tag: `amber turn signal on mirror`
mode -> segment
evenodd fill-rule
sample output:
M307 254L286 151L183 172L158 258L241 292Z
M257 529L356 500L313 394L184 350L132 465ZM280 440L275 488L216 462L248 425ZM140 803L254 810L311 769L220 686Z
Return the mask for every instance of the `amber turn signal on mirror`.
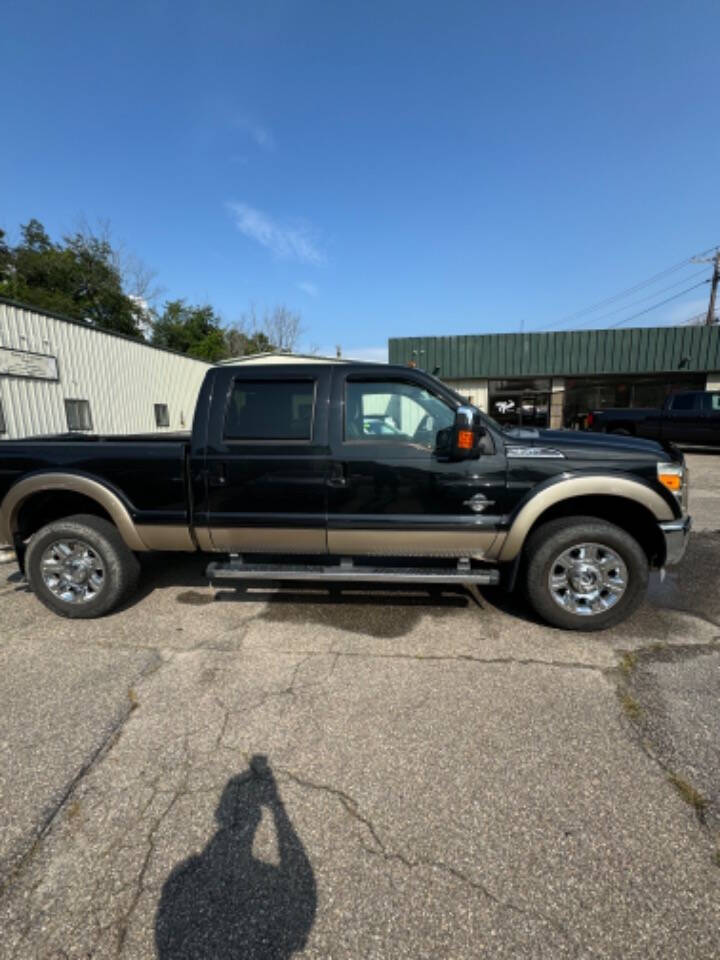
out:
M457 434L457 449L472 450L474 443L474 433L470 430L459 430Z

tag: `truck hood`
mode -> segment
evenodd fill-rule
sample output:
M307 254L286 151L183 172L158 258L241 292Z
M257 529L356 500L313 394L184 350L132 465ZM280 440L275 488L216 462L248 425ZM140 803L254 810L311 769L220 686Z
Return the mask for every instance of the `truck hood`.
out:
M559 450L569 458L575 459L612 460L631 460L646 459L658 461L682 461L682 454L672 444L634 437L585 431L538 429L530 428L513 428L502 432L506 445L537 447L548 447Z

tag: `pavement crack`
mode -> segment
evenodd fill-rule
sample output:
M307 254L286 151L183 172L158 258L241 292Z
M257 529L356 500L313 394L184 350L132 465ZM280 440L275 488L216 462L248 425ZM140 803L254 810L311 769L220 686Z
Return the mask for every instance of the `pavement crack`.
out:
M60 795L45 815L38 829L31 845L6 878L0 885L0 896L4 895L18 876L33 857L44 838L49 832L63 809L78 787L96 765L112 748L118 740L124 726L134 711L134 706L130 701L120 716L111 726L100 743L67 784Z
M128 931L132 917L142 896L146 889L145 880L150 863L156 848L156 834L179 800L188 793L191 764L189 746L186 738L185 743L185 758L183 778L179 785L173 792L169 801L150 827L146 837L147 847L134 884L134 890L130 903L119 924L117 938L117 956L121 957L126 944Z
M369 855L379 857L386 862L397 862L409 870L420 869L434 869L451 877L484 897L490 902L499 908L538 919L556 931L578 951L582 950L585 956L593 955L585 945L581 945L561 922L537 909L520 904L512 900L504 900L498 896L485 884L471 877L458 868L443 861L430 858L410 856L399 851L391 850L382 838L378 829L370 818L361 812L359 804L352 796L342 789L307 779L284 767L277 767L276 772L303 788L323 793L338 800L348 815L366 829L371 839L372 846L360 840L360 845Z
M569 660L550 660L538 658L522 658L509 656L499 657L482 657L471 654L429 654L360 652L332 650L328 651L295 651L285 650L276 652L297 654L307 657L326 657L331 656L335 659L328 678L333 674L338 659L376 659L405 660L421 662L450 662L455 661L494 665L542 666L553 668L583 670L604 673L608 668L599 665Z

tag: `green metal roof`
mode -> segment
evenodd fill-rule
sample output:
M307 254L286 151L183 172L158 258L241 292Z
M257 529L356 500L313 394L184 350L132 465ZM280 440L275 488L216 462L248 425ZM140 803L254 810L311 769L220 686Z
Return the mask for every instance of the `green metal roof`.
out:
M401 365L414 360L418 367L431 372L437 367L441 378L503 378L557 375L571 376L613 374L720 371L720 326L669 326L665 327L537 333L488 334L480 335L397 338L389 338L389 362Z

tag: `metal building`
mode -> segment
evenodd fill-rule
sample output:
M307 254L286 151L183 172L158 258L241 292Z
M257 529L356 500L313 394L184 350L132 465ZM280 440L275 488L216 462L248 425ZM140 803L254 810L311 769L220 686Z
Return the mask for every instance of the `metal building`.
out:
M437 375L501 422L537 426L582 427L589 412L606 407L660 406L668 394L679 390L720 389L720 326L670 326L652 328L595 330L548 333L528 333L399 338L389 340L389 363L411 364Z
M11 438L71 432L105 434L141 433L190 430L200 384L210 364L121 335L95 328L84 323L0 298L0 437Z

